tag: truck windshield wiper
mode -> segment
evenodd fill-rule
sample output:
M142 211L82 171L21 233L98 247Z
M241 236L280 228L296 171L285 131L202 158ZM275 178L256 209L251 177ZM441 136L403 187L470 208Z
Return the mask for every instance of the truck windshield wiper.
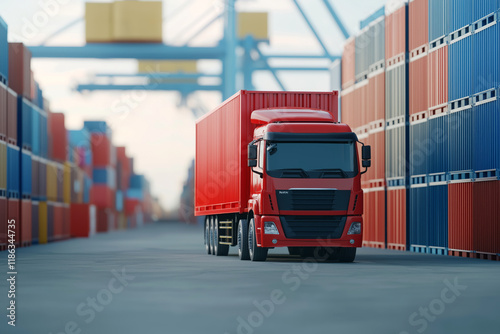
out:
M322 172L320 176L321 177L326 173L336 173L340 174L345 178L349 177L348 176L347 173L343 170L339 168L331 168L327 169L316 169L312 170L315 171Z
M283 177L284 174L288 172L289 173L299 173L301 176L309 178L309 174L303 169L299 168L288 168L284 169L277 169L274 171L280 171L282 172L281 176Z

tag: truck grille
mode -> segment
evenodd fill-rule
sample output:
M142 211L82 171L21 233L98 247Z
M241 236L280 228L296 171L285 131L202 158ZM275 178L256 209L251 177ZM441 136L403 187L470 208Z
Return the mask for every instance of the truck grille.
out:
M278 210L315 211L324 211L335 210L344 211L348 209L348 207L350 196L350 190L340 190L330 189L320 190L299 189L293 190L277 190L276 193L278 204Z
M310 216L288 215L280 217L282 227L287 238L296 239L315 239L319 238L326 239L337 239L341 237L343 232L346 220L346 216Z

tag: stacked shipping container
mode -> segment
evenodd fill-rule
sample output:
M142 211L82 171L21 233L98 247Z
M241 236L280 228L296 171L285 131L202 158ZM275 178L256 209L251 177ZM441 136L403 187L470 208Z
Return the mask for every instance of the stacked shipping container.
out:
M364 245L380 247L383 234L387 248L402 249L428 253L497 258L500 252L500 214L498 210L500 182L500 106L499 97L500 75L498 59L500 59L499 2L479 0L467 1L432 0L412 0L407 3L403 1L391 1L386 5L385 26L385 86L382 80L371 87L369 82L367 95L363 90L364 71L367 63L376 53L365 36L367 28L346 42L342 62L342 121L351 125L363 141L373 146L375 170L366 174L363 181L366 207L365 218ZM373 136L374 123L379 117L379 104L372 100L373 92L381 87L385 88L385 117L385 173L381 178L387 183L375 183L379 142ZM373 191L380 185L387 201L374 199ZM382 215L376 212L387 212L387 218ZM385 223L385 230L379 230Z

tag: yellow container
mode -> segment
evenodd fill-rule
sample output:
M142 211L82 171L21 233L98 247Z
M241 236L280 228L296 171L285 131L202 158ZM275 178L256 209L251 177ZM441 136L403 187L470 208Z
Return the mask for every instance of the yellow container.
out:
M57 165L53 163L48 162L47 165L47 199L50 201L57 201L58 194L57 191L57 183L58 185L57 178L58 178Z
M126 213L120 212L118 216L118 229L123 230L127 229L127 218L125 214Z
M146 60L144 61L138 61L138 73L176 73L180 72L189 74L193 74L198 72L197 65L197 61L193 60L165 61ZM197 79L193 78L179 79L174 79L162 78L160 79L150 79L151 82L160 83L196 83Z
M39 217L39 243L42 244L46 244L48 241L48 227L47 220L48 222L47 215L48 217L47 210L47 202L39 202L39 207L38 211Z
M257 40L265 40L269 39L268 30L268 13L264 12L239 12L238 15L238 38L242 39L249 35L253 36Z
M110 42L113 40L112 21L112 13L113 3L86 3L85 6L86 42L89 43L99 43Z
M7 187L7 146L5 142L1 141L0 142L0 189L4 189L4 191Z
M161 43L163 39L162 36L162 1L119 1L114 3L113 2L112 17L111 21L112 23L113 40L121 42L154 42Z
M64 203L69 204L71 203L71 192L72 188L71 179L71 163L67 161L64 165L63 170L63 199Z

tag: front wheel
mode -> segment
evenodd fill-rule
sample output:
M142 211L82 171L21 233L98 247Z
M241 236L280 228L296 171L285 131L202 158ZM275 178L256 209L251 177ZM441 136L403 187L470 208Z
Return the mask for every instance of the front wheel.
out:
M267 257L268 252L268 248L264 248L260 247L257 246L256 235L256 231L254 218L253 217L250 221L248 233L248 241L250 260L253 261L265 261Z
M356 256L356 249L358 248L352 247L341 247L340 249L339 247L338 254L339 262L348 263L349 263L353 262Z
M238 228L237 242L238 244L238 253L240 260L249 260L250 258L248 246L248 222L246 219L242 219L239 221Z

